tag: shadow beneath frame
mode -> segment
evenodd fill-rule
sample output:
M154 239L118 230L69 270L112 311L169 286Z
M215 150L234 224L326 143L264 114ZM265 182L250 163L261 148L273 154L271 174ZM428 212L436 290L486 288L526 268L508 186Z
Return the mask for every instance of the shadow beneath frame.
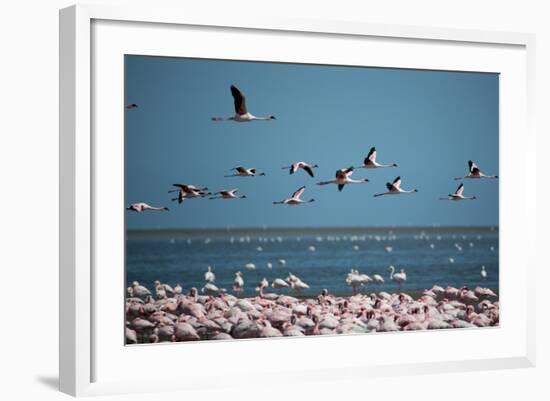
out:
M38 382L44 385L44 386L56 391L59 390L59 378L56 376L40 376L35 378L37 382Z

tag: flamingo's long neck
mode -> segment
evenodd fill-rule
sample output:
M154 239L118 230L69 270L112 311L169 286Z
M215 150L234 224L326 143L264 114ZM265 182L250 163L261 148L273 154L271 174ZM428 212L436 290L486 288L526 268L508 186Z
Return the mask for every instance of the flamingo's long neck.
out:
M395 270L393 266L391 266L390 269L390 279L394 280L393 279L394 273Z

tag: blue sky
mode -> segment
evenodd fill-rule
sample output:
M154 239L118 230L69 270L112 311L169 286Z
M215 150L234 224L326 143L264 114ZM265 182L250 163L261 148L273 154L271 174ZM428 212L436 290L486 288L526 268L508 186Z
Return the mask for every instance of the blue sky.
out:
M459 183L452 178L467 174L467 161L472 158L485 173L498 174L498 74L266 63L135 56L126 56L125 87L126 103L137 103L139 108L126 111L126 203L142 202L171 208L168 213L127 213L127 228L170 228L346 226L498 225L498 180L465 181L465 195L477 195L478 201L444 202L437 199L454 191ZM361 163L372 145L377 147L379 163L399 163L399 168L373 170L357 169L352 178L368 178L372 181L365 185L348 185L340 194L335 186L316 186L315 182L333 178L337 169ZM170 201L171 184L178 182L206 186L211 190L238 188L248 199L226 200L191 199L181 205ZM229 87L234 84L246 95L248 110L256 115L275 115L278 120L243 123L210 121L212 116L227 116L234 113ZM314 197L316 202L299 207L275 206L271 201L284 199L303 184L307 186L304 198ZM401 175L403 189L418 188L418 194L375 198L372 194L385 191L385 183ZM319 164L312 179L302 171L291 176L281 167L299 160ZM223 178L237 164L267 172L265 177Z

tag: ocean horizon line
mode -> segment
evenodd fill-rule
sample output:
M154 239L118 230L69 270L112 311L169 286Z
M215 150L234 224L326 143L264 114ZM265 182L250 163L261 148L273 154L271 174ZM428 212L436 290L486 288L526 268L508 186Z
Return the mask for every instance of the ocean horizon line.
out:
M356 234L405 233L423 232L427 233L442 232L450 232L454 233L467 232L491 232L498 231L498 226L489 226L486 225L482 226L350 226L328 227L229 227L207 228L136 228L126 229L127 236L146 236L150 235L161 236L211 236L234 235L268 235L302 235L339 234Z

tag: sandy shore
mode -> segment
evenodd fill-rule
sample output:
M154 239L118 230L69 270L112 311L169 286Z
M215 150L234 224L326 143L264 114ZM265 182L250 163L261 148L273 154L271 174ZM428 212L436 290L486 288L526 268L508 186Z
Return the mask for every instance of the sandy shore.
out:
M498 294L490 289L482 288L469 289L443 288L435 286L430 290L391 294L386 292L341 296L325 293L315 297L299 297L263 292L255 297L240 298L227 294L212 296L199 295L194 287L188 294L175 293L170 286L163 284L165 290L159 300L154 298L147 288L134 283L134 296L126 298L126 344L207 340L224 340L248 338L363 333L392 331L441 329L497 326L499 322L499 309Z

